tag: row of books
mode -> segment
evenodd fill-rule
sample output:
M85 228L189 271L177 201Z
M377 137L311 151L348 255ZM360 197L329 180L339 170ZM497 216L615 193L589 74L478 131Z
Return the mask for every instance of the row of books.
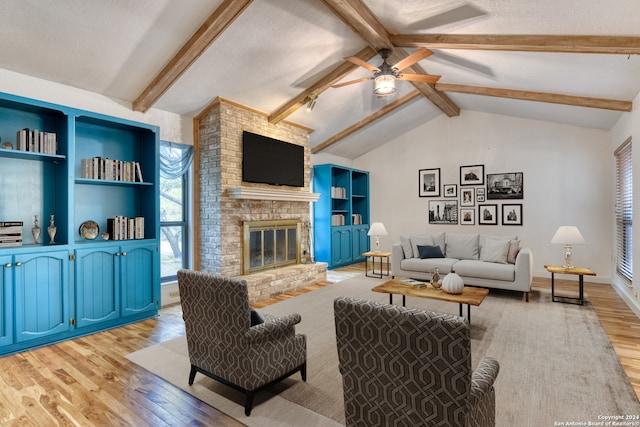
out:
M23 221L6 221L4 222L0 222L0 247L22 246L22 233Z
M331 190L331 197L334 198L346 198L346 189L341 187L333 187L332 185Z
M332 226L340 226L345 225L345 216L341 214L333 214L331 218L331 222Z
M144 217L134 217L116 216L107 219L107 230L110 240L121 240L144 239Z
M35 152L47 154L57 154L57 137L56 133L39 131L38 129L34 129L24 128L24 129L17 131L16 142L16 150Z
M363 224L363 218L361 214L352 214L352 225L359 225Z
M100 157L93 158L86 158L81 160L81 177L84 178L106 180L124 181L131 182L144 182L139 162L131 162Z

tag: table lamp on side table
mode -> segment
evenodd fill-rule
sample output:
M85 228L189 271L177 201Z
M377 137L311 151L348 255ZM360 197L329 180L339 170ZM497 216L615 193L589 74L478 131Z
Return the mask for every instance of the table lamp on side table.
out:
M379 247L379 236L385 236L388 234L382 222L374 222L371 226L369 231L367 234L370 236L375 236L376 238L376 247L375 252L378 253L380 252Z
M560 226L553 237L551 241L552 244L563 244L565 251L565 261L564 268L573 268L572 261L572 246L574 245L587 244L577 227L573 226Z

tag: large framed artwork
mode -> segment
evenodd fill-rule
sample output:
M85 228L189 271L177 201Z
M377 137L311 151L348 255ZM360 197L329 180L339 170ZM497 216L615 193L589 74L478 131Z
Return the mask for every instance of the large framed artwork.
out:
M523 172L515 172L511 173L487 174L487 199L500 200L523 199Z
M428 208L429 224L458 224L458 202L451 200L431 200L429 203Z
M523 204L502 204L502 225L523 225L522 216Z
M471 165L469 166L460 166L460 186L469 185L484 185L484 165Z
M440 168L433 168L431 169L423 169L419 170L419 197L440 197Z
M498 221L497 218L498 214L497 205L495 204L484 204L478 206L478 224L483 225L497 225Z

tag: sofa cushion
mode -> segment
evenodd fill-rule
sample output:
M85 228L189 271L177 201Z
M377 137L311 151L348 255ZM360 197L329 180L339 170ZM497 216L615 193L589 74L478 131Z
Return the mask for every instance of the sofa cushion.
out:
M404 256L404 258L413 258L414 256L410 238L402 236L400 236L400 241Z
M418 245L419 256L421 259L430 258L445 258L439 246L435 245L432 246L428 245L422 246L424 245Z
M507 258L507 262L511 264L515 264L516 260L516 258L520 250L520 241L518 240L510 240L509 250L508 253Z
M431 235L429 234L425 234L423 235L412 235L410 238L413 254L413 258L419 258L419 253L418 246L421 245L425 246L426 245L433 245L435 244Z
M506 264L507 262L507 257L510 245L510 240L503 240L487 239L484 245L481 250L480 261L499 263Z
M479 234L455 233L448 233L447 235L446 254L447 258L467 259L478 260L479 256Z
M407 271L411 271L427 273L431 273L436 268L438 268L441 275L448 273L452 271L452 266L459 261L458 259L444 258L427 258L423 259L415 258L412 258L401 261L401 269Z
M486 239L503 240L517 240L518 236L517 235L511 236L499 236L484 234L480 234L479 245L480 249L484 246Z
M453 265L454 272L463 277L468 277L488 279L508 281L515 281L515 266L511 264L503 264L479 261L480 260L461 260Z

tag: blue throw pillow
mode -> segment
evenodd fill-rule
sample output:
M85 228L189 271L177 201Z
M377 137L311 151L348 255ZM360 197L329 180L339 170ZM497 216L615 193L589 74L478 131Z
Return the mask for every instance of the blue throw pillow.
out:
M418 245L419 255L421 259L430 258L445 258L439 246L438 245L432 246L427 245L425 246Z

